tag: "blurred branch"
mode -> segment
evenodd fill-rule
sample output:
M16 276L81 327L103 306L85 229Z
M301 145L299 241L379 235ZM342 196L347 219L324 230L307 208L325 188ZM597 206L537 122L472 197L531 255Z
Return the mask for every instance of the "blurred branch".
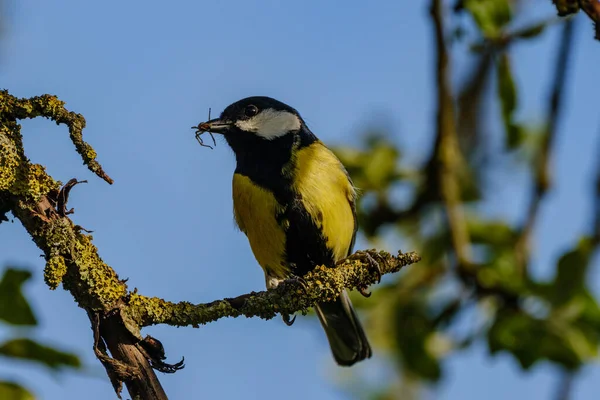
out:
M596 157L597 164L596 165L595 190L593 194L594 196L593 202L594 218L592 219L593 223L592 230L592 238L594 246L600 246L600 142L597 144L599 145L598 150Z
M25 155L18 119L45 117L68 126L72 140L88 168L107 182L113 183L95 159L96 153L82 138L82 130L85 125L83 116L65 110L63 102L52 96L46 95L29 99L17 99L5 91L0 91L0 203L2 211L8 210L21 222L36 244L44 253L46 264L44 275L47 284L53 289L62 283L64 288L70 292L79 306L87 312L93 329L95 354L103 364L119 398L124 381L132 398L160 400L167 397L154 371L174 372L183 367L182 362L171 365L164 362L164 350L159 341L151 337L141 338L140 326L165 322L176 325L194 325L207 323L226 316L255 315L270 319L277 313L291 313L306 310L318 301L332 300L347 286L363 288L377 281L376 262L384 273L396 272L405 265L417 262L420 258L414 253L392 256L384 252L357 252L337 268L319 268L307 276L305 285L292 282L283 283L277 290L256 293L196 306L189 303L170 303L158 298L150 298L129 292L126 284L101 258L92 242L92 237L67 217L68 192L78 181L72 180L63 186L47 174L43 166L31 163Z
M559 16L563 17L577 13L580 9L584 11L593 22L595 31L595 39L600 40L600 2L597 0L553 0Z
M555 400L571 400L571 394L573 387L573 383L575 375L573 371L562 371L557 390Z
M434 25L436 47L437 109L436 137L438 177L441 196L445 206L447 218L451 233L451 239L460 269L470 269L471 261L470 241L463 208L461 204L460 189L457 175L457 171L461 157L456 127L454 107L450 84L450 72L449 59L444 32L442 4L441 0L433 0L431 4L431 14Z
M234 317L243 316L270 319L279 314L292 314L296 312L306 313L309 308L319 302L331 301L338 297L345 288L358 288L377 283L379 276L369 263L367 254L379 263L382 274L398 272L402 267L418 262L421 258L414 252L393 256L388 253L373 250L366 252L358 252L338 264L336 268L318 267L303 277L302 281L294 280L285 281L276 288L268 291L254 292L233 298L228 298L205 304L194 305L188 302L173 303L157 298L149 298L132 292L128 301L129 308L128 312L140 326L166 323L173 326L194 326L203 325L225 317Z
M568 67L568 61L571 57L574 27L574 20L567 20L564 25L559 49L557 54L555 72L552 81L552 87L548 111L546 128L543 137L542 146L538 155L534 161L534 189L523 228L515 246L515 251L517 258L517 264L522 275L526 275L529 258L531 237L539 214L541 204L552 184L551 173L551 163L553 147L556 138L558 122L563 110L563 95L566 84L566 79Z
M482 114L481 110L482 106L482 99L485 93L486 83L492 69L495 52L495 49L486 49L479 55L474 65L467 75L470 77L463 86L458 96L458 117L457 129L460 140L461 149L466 153L476 151L480 146L481 139L485 137L481 131Z

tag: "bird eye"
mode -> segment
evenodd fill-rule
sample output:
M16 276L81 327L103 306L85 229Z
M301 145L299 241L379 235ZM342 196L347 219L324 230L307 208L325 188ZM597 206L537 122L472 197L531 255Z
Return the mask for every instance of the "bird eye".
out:
M254 105L249 105L245 108L244 112L247 117L252 117L258 114L258 108Z

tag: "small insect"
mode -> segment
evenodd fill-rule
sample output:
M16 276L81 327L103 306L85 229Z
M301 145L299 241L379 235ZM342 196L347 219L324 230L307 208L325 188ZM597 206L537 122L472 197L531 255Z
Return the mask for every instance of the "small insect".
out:
M211 137L213 141L213 145L216 146L216 141L214 137L208 128L208 126L204 123L200 123L199 125L191 127L191 128L196 130L195 135L195 137L199 144L203 147L207 147L211 149L213 149L213 147L207 144L205 144L201 136L203 133L208 132ZM210 121L211 117L211 108L209 108L208 117L207 121Z

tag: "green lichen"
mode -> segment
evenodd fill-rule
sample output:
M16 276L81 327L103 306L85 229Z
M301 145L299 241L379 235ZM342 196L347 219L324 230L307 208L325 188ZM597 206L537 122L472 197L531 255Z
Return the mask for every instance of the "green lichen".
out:
M50 95L46 95L38 96L27 99L19 99L11 95L3 89L0 93L0 115L5 122L13 121L30 118L43 117L51 119L58 124L64 124L68 126L70 137L75 146L77 151L82 157L84 163L94 173L109 183L113 183L113 180L103 171L102 167L95 159L97 155L93 148L83 140L82 132L86 124L84 117L80 114L68 111L65 107L65 103L54 96Z
M46 172L44 167L38 164L31 164L24 154L22 146L22 139L19 125L14 121L8 121L0 120L0 191L6 192L13 196L30 200L37 201L54 189L55 191L59 186L59 182L54 181Z
M65 258L66 274L63 280L63 286L73 294L81 307L97 310L109 310L115 308L119 302L127 292L127 287L118 277L114 270L101 259L96 248L91 241L91 236L80 233L75 230L71 222L65 218L54 220L41 231L37 241L47 254L56 254Z
M50 258L46 263L44 270L44 280L51 290L55 290L59 286L63 279L67 271L67 266L66 266L64 258L60 256L56 256Z
M52 179L46 172L45 168L38 164L22 163L21 167L18 169L17 178L13 185L9 189L10 193L15 196L25 197L31 199L36 202L40 200L42 196L46 196L51 190L58 190L60 187L60 183Z
M87 235L77 233L74 243L73 254L74 252L73 262L76 267L76 274L78 278L75 282L80 285L85 289L81 294L82 300L92 306L108 309L114 307L119 300L127 293L127 288L125 284L119 280L117 275L114 270L103 261L98 254L97 248L92 244L91 238Z
M14 185L17 178L17 174L20 164L21 158L13 142L7 137L9 136L5 133L9 131L7 127L3 126L0 129L0 191L6 191Z
M117 275L99 256L90 236L80 233L68 218L57 218L57 214L39 213L40 200L52 192L57 193L61 184L50 177L43 166L32 163L25 157L18 119L44 117L68 126L70 136L77 150L90 169L108 182L113 183L95 159L97 155L93 148L83 140L82 131L85 126L85 120L82 115L66 110L65 103L54 96L44 95L22 100L10 95L7 91L0 91L0 194L18 199L11 211L21 220L36 243L45 253L48 260L45 269L45 279L48 285L54 289L62 282L66 289L70 290L79 304L84 308L108 310L114 308L127 292L126 286L119 280Z
M294 281L287 281L281 284L275 289L262 292L255 292L232 299L219 300L206 304L194 305L188 302L172 303L156 297L145 297L134 292L129 296L126 307L129 316L141 326L164 323L174 326L198 326L212 322L224 317L235 317L242 316L269 319L279 314L292 314L298 312L305 314L315 303L332 300L338 297L345 288L361 287L376 282L379 276L364 256L367 252L359 252L335 268L317 267L304 277L304 285ZM418 262L421 258L415 253L409 253L392 256L387 252L368 251L370 257L378 259L382 274L397 272L404 266Z

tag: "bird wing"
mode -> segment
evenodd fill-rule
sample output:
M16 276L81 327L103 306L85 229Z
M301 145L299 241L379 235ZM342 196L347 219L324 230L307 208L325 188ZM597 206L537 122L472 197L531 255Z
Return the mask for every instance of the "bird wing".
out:
M331 251L333 258L327 264L333 263L347 256L354 243L357 228L356 219L355 201L356 193L345 169L335 155L320 142L317 141L307 146L298 150L296 157L296 168L294 172L293 189L298 194L304 208L326 243L326 247Z

